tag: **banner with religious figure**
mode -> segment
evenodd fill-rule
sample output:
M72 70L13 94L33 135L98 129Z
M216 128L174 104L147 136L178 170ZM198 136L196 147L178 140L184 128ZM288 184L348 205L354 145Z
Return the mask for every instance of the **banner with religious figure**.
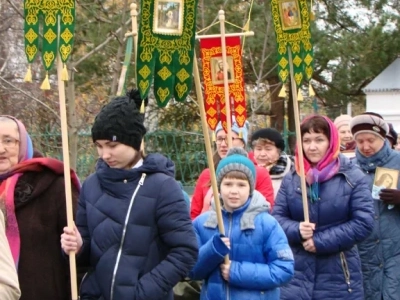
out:
M204 86L204 99L207 122L211 130L215 130L219 121L221 121L226 131L226 118L224 86L224 78L221 40L220 36L215 38L208 38L200 39L200 50L202 62ZM229 86L229 90L230 108L234 116L239 127L243 127L246 120L246 107L243 72L242 61L242 52L241 41L239 35L234 37L226 37L227 78Z
M159 107L165 107L172 97L178 101L184 101L192 88L193 76L193 64L196 20L197 0L141 0L141 16L139 25L138 40L137 70L137 84L143 100L148 94L154 78L154 93Z
M307 4L307 0L271 0L271 7L277 42L278 52L278 74L281 81L285 83L290 76L289 66L288 47L292 50L294 76L297 87L299 87L304 79L308 81L311 79L313 72L313 49L310 30L310 13Z

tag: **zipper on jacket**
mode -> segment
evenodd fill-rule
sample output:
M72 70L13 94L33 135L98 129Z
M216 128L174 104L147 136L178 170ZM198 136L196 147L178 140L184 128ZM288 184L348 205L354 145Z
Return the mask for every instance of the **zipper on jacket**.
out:
M351 293L352 291L350 284L350 274L346 258L344 252L340 252L340 258L343 271L346 283L347 283L348 288L348 292Z
M86 272L82 278L82 279L79 286L78 295L78 300L80 299L80 295L82 287L84 281L87 277L89 273L89 272L90 271Z
M110 298L110 300L113 300L114 294L114 290L115 280L118 269L123 247L125 236L126 235L127 223L128 223L132 207L135 200L135 198L139 189L143 185L146 175L144 172L131 198L127 213L126 215L124 224L122 234L121 240L117 256L116 262L114 267L111 285Z
M350 185L351 188L354 188L353 184L349 181L348 176L344 173L338 173L341 174L345 177L346 182Z
M229 213L229 220L228 237L231 242L232 221L232 213ZM229 281L226 283L227 299L227 300L231 299L230 298ZM232 245L231 246L232 248Z

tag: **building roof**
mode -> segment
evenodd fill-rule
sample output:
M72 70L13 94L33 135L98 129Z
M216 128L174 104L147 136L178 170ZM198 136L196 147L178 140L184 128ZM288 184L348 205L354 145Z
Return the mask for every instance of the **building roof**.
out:
M385 69L373 80L362 90L366 93L373 92L391 92L395 91L400 92L400 56L398 56L394 62L393 62Z

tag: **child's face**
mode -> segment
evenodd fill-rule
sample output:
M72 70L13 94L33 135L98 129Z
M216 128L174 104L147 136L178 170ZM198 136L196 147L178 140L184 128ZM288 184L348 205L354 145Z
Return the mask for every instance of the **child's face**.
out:
M244 205L248 199L250 194L250 185L248 180L229 178L224 177L221 182L220 193L223 200L225 209L230 212Z

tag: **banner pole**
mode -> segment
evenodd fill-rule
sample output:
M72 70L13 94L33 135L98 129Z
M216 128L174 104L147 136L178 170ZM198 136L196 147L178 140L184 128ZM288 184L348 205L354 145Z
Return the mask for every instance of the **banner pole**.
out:
M198 66L197 61L196 55L194 55L193 62L193 70L197 101L199 106L203 132L207 157L208 166L210 171L211 186L213 191L215 205L217 217L219 232L225 236L225 231L222 217L221 204L219 199L219 195L214 166L213 158L213 154L211 145L207 122L203 96L202 92ZM225 263L229 263L229 257L228 254L225 258Z
M63 164L64 170L65 192L66 202L67 224L68 227L73 230L74 228L74 222L72 198L71 176L70 171L69 148L68 133L67 114L66 110L65 87L64 82L62 79L62 74L63 64L59 52L57 52L57 75L59 95L62 141ZM72 300L78 300L77 286L77 282L76 259L75 252L70 252L69 255L70 277L71 289L71 294ZM60 16L58 16L58 36L60 36Z
M294 76L294 72L292 56L292 52L290 47L287 47L288 52L290 73L293 104L294 116L295 121L296 141L297 145L300 170L300 178L302 194L302 198L304 217L304 222L309 222L309 213L308 204L306 183L305 178L304 161L304 157L302 144L302 140L300 126L300 122L299 109L297 95L297 88Z
M228 66L227 62L226 47L225 24L225 17L224 10L219 10L219 15L221 39L221 47L223 67L223 77L224 89L225 107L227 130L227 142L228 148L232 148L232 119L230 105L229 90L228 73L227 66Z

